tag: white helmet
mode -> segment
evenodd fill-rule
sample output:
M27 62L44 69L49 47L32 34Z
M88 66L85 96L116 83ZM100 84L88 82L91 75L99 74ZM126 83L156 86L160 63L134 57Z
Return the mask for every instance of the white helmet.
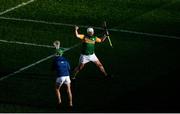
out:
M88 28L87 31L87 33L94 33L94 29L92 28Z
M57 49L61 48L60 47L60 41L57 40L53 42L54 47Z

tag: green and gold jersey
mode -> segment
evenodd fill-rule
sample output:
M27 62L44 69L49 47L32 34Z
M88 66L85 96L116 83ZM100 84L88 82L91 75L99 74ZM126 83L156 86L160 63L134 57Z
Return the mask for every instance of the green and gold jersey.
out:
M95 49L95 44L97 37L95 36L85 36L83 40L82 48L81 53L85 55L90 55L94 53Z

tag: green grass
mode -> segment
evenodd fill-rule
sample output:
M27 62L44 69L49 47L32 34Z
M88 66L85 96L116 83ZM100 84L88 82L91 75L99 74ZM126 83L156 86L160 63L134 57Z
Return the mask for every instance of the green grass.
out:
M176 0L158 0L154 1L146 0L130 0L126 1L120 0L114 0L113 2L109 2L108 0L101 2L101 0L91 1L88 0L84 1L73 1L69 0L65 1L63 0L61 1L57 0L51 1L53 0L49 0L43 1L39 0L33 3L25 8L20 8L14 11L7 14L7 16L17 17L22 18L27 18L32 17L29 19L46 20L46 21L59 22L86 25L101 26L103 20L107 20L111 28L125 29L139 31L155 33L175 35L179 35L177 30L179 29L179 17L178 9L180 1ZM37 10L31 10L35 8ZM48 7L45 5L48 4Z
M179 89L177 78L179 76L178 67L180 62L179 58L180 40L156 37L119 32L110 31L112 41L114 49L110 47L108 41L96 45L96 54L105 67L108 73L114 74L114 78L110 80L104 80L103 76L94 64L88 64L78 75L78 79L72 82L73 95L75 107L74 112L174 112L179 111L179 101L177 92ZM37 1L8 13L2 16L9 17L22 18L38 20L44 20L50 22L69 23L79 25L102 26L103 20L107 20L109 28L133 30L136 31L172 35L180 37L179 31L180 17L179 12L180 1L178 0L112 0L90 0L37 0ZM55 105L56 101L54 91L55 73L51 71L52 59L44 62L6 79L0 82L0 112L57 112ZM28 22L4 20L0 19L0 39L33 43L51 45L54 40L60 40L63 47L69 47L80 42L74 35L74 27L50 25ZM33 63L54 53L53 49L4 43L0 42L0 76L4 76L23 67ZM77 65L80 53L80 46L65 53L64 56L68 58L73 69ZM15 1L0 1L0 12L17 5L23 1L17 0ZM96 30L96 35L101 36L102 30ZM85 28L80 28L81 33L86 32ZM172 103L174 100L176 103Z
M1 7L0 8L0 12L2 12L12 7L18 6L16 5L23 3L21 2L26 2L29 0L12 0L14 1L10 0L2 0L0 1Z

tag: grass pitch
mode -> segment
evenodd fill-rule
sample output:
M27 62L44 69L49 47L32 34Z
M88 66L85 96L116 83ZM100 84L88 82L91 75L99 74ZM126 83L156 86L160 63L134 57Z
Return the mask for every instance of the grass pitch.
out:
M104 20L106 20L109 28L119 30L120 32L114 31L110 31L112 41L114 49L110 47L107 41L101 44L96 44L96 54L103 64L106 70L114 76L111 80L104 80L102 75L94 64L89 64L77 75L77 80L72 82L73 97L75 106L72 112L179 112L179 100L177 92L179 89L178 77L179 73L180 56L179 51L180 47L179 42L180 16L179 12L180 4L180 0L158 0L154 1L150 0L112 0L111 2L108 0L38 0L28 5L19 8L0 16L3 17L34 20L61 23L75 25L81 25L101 27ZM54 88L55 76L51 69L52 59L44 62L15 75L4 80L0 81L0 112L57 112L55 104L55 97ZM60 40L63 47L69 47L80 42L74 35L74 27L31 22L0 19L0 40L28 42L38 44L51 45L54 40ZM37 47L24 45L11 44L0 42L0 76L2 77L15 71L23 67L33 63L54 53L54 50L50 48ZM73 69L77 65L80 53L80 46L65 53L65 55L69 60ZM27 0L0 0L0 13L23 2L27 2ZM101 30L95 30L97 36L101 36L103 31ZM80 32L84 33L87 28L80 28ZM153 34L166 35L168 37L160 37ZM170 36L176 36L178 39L174 39ZM129 32L122 31L127 29ZM66 98L65 94L62 95ZM143 34L140 33L149 33Z

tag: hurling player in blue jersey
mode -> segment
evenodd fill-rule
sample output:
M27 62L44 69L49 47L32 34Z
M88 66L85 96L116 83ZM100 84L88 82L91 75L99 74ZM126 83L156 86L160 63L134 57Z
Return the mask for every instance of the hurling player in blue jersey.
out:
M54 63L53 66L56 71L57 75L56 82L56 86L55 91L56 89L56 94L58 102L58 105L61 105L62 101L61 100L61 95L60 90L62 85L65 84L67 87L68 101L69 99L68 104L71 108L73 106L72 99L71 87L70 72L70 67L69 63L66 59L66 58L62 56L64 51L64 49L62 48L60 48L60 41L56 41L52 44L55 46L56 50L56 55L54 59Z

